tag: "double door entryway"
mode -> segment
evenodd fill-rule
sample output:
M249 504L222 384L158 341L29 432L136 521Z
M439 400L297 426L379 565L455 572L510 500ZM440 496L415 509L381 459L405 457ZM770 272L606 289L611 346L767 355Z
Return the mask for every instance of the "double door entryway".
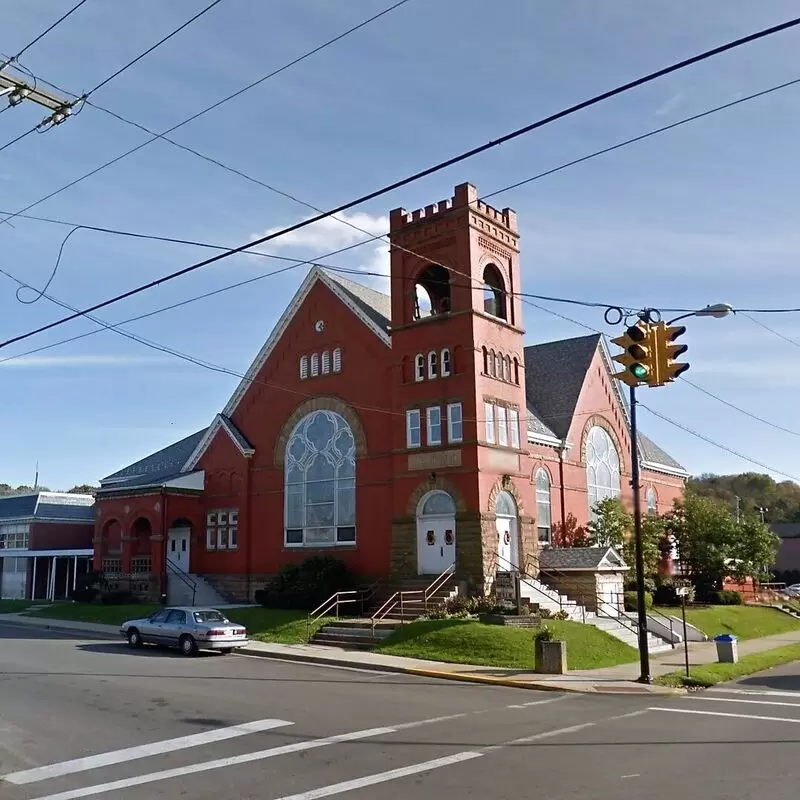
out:
M451 496L447 492L436 490L425 495L419 503L417 514L417 535L418 575L439 575L454 565L456 558L456 508ZM507 492L501 492L496 499L496 518L498 566L498 571L511 571L519 565L519 542L517 508L513 497Z

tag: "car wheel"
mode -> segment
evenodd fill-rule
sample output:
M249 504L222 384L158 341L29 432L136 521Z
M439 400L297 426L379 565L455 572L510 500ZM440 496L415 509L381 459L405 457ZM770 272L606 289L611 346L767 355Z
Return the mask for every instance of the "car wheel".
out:
M133 628L128 633L127 639L130 647L133 648L137 648L141 647L142 643L142 639L140 634L137 629Z
M232 653L233 652L233 648L224 648L219 651L220 652L224 655L228 655Z
M180 638L179 645L182 654L190 657L196 655L198 649L195 641L192 636L185 635Z

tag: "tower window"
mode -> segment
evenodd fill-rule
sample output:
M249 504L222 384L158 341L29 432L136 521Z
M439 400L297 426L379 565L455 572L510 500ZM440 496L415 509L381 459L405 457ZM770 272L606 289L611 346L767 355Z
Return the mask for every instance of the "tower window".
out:
M495 351L491 350L489 353L488 374L495 378L496 375L496 371L497 357Z
M305 379L308 377L309 365L309 361L308 356L301 356L299 364L299 371L301 379Z
M341 348L336 347L333 351L333 373L340 373L342 369L342 352Z
M450 275L446 268L437 264L429 265L418 277L414 286L415 293L414 298L415 307L414 316L416 320L431 316L447 313L451 310L451 296Z
M503 378L503 368L502 357L500 353L496 353L494 357L494 366L493 375L502 381Z
M490 370L489 359L489 354L487 349L485 346L482 348L483 362L483 370L484 374L488 375Z
M322 374L329 374L331 367L331 355L330 351L323 351L322 356L322 369L321 367Z
M484 283L484 311L489 314L507 321L507 296L502 275L496 266L490 264L485 268L483 277Z
M505 381L509 383L511 382L511 361L510 357L506 355L503 362L504 375L503 376Z
M441 352L441 373L442 377L448 377L451 373L451 354L448 348L444 348Z
M430 351L428 355L428 378L436 378L438 374L438 357L436 351Z
M513 374L514 382L517 386L520 382L519 369L519 360L515 357L513 361Z
M425 376L425 356L422 354L417 354L415 357L415 367L414 380L418 382L424 380Z
M315 377L319 375L319 354L313 353L310 360L311 366L311 376Z

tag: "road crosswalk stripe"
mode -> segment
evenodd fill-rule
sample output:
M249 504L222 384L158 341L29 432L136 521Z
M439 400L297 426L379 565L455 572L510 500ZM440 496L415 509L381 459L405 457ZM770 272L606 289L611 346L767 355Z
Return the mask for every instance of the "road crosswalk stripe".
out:
M355 790L429 771L481 757L483 753L475 751L466 751L449 756L444 757L351 780L279 798L277 800L316 800L333 795Z
M795 707L800 709L800 702L795 703L779 701L748 699L736 697L734 698L712 697L697 695L689 695L684 698L691 701L712 702L722 702L742 704L748 704L774 706L787 707Z
M200 733L127 748L16 772L0 776L0 780L19 785L31 783L94 769L218 742L246 735L292 725L292 722L278 719L264 719L227 727L214 729Z
M648 711L712 716L774 722L778 722L795 723L800 724L800 718L792 718L730 713L710 711L695 709L678 708L650 707Z
M737 689L731 688L713 687L706 690L707 692L726 694L765 696L786 697L793 697L800 700L800 691L757 690Z

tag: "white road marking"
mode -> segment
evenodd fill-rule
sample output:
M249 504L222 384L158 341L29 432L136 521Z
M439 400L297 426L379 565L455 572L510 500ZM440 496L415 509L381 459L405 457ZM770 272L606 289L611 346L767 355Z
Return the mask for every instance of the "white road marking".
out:
M292 722L278 719L264 719L228 727L215 729L204 732L99 754L3 775L0 779L18 785L27 784L107 766L187 749L281 727L292 725Z
M736 698L710 697L686 695L685 699L694 701L711 702L724 702L742 704L749 704L773 706L788 707L795 707L800 709L800 703L796 703L776 701Z
M623 775L622 774L621 779L628 779L632 778L641 777L641 774L637 773L633 774Z
M566 699L566 695L562 696L554 697L542 700L538 700L520 704L513 704L505 707L509 709L523 709L535 706L547 704L560 701Z
M36 800L73 800L165 780L227 767L236 766L288 754L301 752L344 742L355 741L395 733L398 728L392 727L381 727L332 736L253 752L156 772L134 777L58 793L38 798Z
M651 707L647 710L653 711L673 713L702 715L754 720L774 722L783 722L800 724L800 718L790 718L766 716L728 713L691 709L668 708L658 707Z
M282 797L277 800L313 800L359 789L448 766L481 757L483 753L475 751L466 751L449 756L413 765L342 782L300 793Z
M596 725L596 722L589 722L543 732L526 737L519 738L502 743L484 748L484 752L491 752L511 746L530 743L536 741L579 731Z
M713 693L733 694L782 697L793 697L800 700L800 691L755 690L735 689L731 688L711 688L705 691Z

